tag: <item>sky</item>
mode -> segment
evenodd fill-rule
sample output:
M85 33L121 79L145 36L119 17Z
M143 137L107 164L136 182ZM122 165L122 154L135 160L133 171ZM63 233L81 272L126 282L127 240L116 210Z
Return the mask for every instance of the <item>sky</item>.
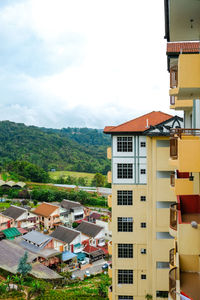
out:
M154 110L159 110L172 114L176 114L169 109L169 75L167 71L166 44L164 37L164 1L160 0L149 1L119 0L0 0L0 120L8 120L33 125L55 128L72 127L80 127L103 128L108 125L116 125L124 122Z

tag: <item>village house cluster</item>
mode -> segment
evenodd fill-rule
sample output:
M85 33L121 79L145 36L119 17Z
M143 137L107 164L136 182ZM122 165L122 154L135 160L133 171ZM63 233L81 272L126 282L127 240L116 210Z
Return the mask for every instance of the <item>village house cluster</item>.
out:
M101 213L93 212L88 208L83 206L77 202L64 200L58 205L43 202L34 209L13 205L0 213L0 268L15 274L17 271L19 261L26 251L28 252L28 260L32 267L30 274L37 278L50 279L58 279L62 277L57 273L63 271L72 271L80 268L85 264L92 264L93 262L103 258L108 254L108 243L111 238L111 233L108 229L108 223L109 213L99 214Z

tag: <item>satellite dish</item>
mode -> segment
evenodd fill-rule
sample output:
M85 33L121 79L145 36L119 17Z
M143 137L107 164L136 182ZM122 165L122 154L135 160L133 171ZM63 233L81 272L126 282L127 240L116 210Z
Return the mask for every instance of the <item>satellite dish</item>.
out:
M196 221L192 221L191 224L192 228L193 228L197 229L198 227L198 223Z

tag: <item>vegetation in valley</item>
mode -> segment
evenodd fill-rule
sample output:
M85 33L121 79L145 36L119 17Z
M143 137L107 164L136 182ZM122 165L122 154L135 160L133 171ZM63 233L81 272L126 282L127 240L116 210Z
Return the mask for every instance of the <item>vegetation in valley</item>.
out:
M8 162L17 161L26 161L34 164L42 168L46 171L53 169L58 170L64 170L94 173L100 172L98 173L106 174L110 167L110 163L106 158L106 150L108 145L110 145L110 137L104 134L100 130L84 128L77 128L51 129L41 128L34 126L27 126L21 123L16 123L8 121L0 121L0 165L3 169Z

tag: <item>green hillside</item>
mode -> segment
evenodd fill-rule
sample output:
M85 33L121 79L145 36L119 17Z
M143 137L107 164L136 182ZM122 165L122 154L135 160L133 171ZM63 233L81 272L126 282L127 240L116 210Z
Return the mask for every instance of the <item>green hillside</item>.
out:
M16 123L8 121L0 121L0 164L1 166L10 161L21 160L25 160L35 164L43 168L47 171L53 168L57 170L64 170L84 172L94 173L99 172L106 174L110 168L110 164L106 157L106 151L107 147L110 143L110 137L106 136L100 130L84 128L78 129L80 128L52 129L41 128L34 126L27 126L21 123Z

